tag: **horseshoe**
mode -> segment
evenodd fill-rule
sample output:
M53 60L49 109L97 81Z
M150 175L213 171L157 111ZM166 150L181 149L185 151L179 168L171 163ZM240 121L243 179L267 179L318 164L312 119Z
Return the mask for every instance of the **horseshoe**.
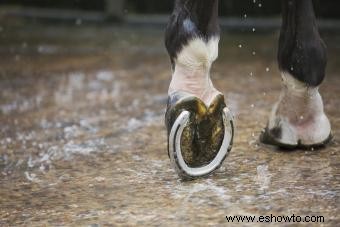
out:
M229 153L232 147L234 132L233 117L229 109L225 107L222 114L223 119L224 131L224 136L222 144L217 154L213 160L208 164L204 166L200 167L189 167L184 160L182 155L181 146L181 139L182 133L184 129L187 125L190 116L190 112L184 111L179 115L172 127L170 132L169 139L169 144L170 158L171 162L179 176L183 178L195 178L205 176L213 172L219 168Z

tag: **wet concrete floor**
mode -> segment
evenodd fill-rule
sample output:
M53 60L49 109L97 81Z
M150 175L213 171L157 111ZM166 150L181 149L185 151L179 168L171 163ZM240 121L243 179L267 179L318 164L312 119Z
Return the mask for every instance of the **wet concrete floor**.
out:
M334 226L339 223L340 161L339 149L340 125L340 34L323 34L329 49L329 65L326 79L321 88L326 111L331 120L335 139L326 149L288 152L260 144L258 137L267 120L271 108L279 96L281 85L276 63L277 32L264 34L250 33L224 33L221 43L220 57L214 66L212 78L217 88L226 95L228 104L236 116L236 135L234 148L221 169L212 176L190 182L181 182L170 165L166 148L166 133L163 118L167 97L166 93L170 78L169 60L163 48L163 30L102 26L72 26L36 25L24 26L19 24L11 27L1 27L0 40L0 226L129 226L134 225L163 226L223 226L228 225L225 215L322 215L326 219L322 226Z

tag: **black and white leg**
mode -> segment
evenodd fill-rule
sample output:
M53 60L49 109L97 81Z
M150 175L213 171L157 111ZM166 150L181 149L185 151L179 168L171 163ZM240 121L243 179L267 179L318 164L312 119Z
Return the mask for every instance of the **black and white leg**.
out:
M281 72L283 88L279 100L275 105L271 113L268 125L261 137L262 142L287 148L295 148L314 147L324 145L331 139L331 127L328 119L324 112L323 101L318 88L324 79L327 60L325 45L319 34L316 21L312 0L282 0L282 24L279 42L278 61Z
M218 18L218 0L176 0L174 9L166 30L165 41L166 47L170 56L173 72L171 81L168 92L169 97L166 115L165 118L168 131L168 149L170 158L173 165L180 177L185 179L198 177L206 175L217 169L222 163L231 148L234 133L231 114L225 104L224 97L213 85L210 76L210 71L212 64L218 56L219 31Z

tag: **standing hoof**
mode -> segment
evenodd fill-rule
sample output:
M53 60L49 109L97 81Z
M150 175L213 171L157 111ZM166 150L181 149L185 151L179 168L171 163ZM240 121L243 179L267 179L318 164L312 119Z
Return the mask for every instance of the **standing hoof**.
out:
M269 145L276 146L280 148L290 150L301 149L306 150L322 148L332 141L333 137L331 133L324 141L318 143L310 144L303 144L301 140L294 144L284 143L280 141L281 138L276 136L278 135L274 132L278 130L276 129L269 130L267 126L260 136L260 142L264 144Z
M318 90L318 87L310 87L297 80L287 73L282 73L283 83L283 89L278 103L274 105L267 127L261 135L260 140L262 143L276 146L287 149L306 149L319 148L324 146L330 142L332 138L331 131L331 126L329 120L324 112L324 108L322 98Z
M169 98L167 110L165 118L168 131L168 151L171 162L174 168L180 177L185 180L192 179L199 177L205 176L213 172L220 167L232 147L234 132L233 121L231 113L225 104L223 95L218 94L208 107L198 98L183 92L174 94Z

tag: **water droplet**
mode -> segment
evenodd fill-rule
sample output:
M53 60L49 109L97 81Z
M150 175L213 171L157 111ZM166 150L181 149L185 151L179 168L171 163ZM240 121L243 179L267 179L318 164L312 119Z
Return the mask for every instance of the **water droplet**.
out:
M266 72L269 72L270 70L270 68L268 66L266 69Z
M261 2L260 4L259 2L258 7L261 8L262 6Z
M250 76L253 76L254 75L253 72L250 72Z
M78 18L75 23L75 24L79 26L80 25L82 24L82 19Z
M244 14L243 17L246 18L247 18L247 14Z
M304 116L300 116L300 119L303 120L304 118Z
M252 31L255 32L257 30L254 28L252 28Z
M254 52L253 50L252 55L255 56L256 54L255 50Z
M240 48L242 48L242 45L240 44L237 46Z
M107 179L104 177L95 177L95 180L98 182L103 182Z

